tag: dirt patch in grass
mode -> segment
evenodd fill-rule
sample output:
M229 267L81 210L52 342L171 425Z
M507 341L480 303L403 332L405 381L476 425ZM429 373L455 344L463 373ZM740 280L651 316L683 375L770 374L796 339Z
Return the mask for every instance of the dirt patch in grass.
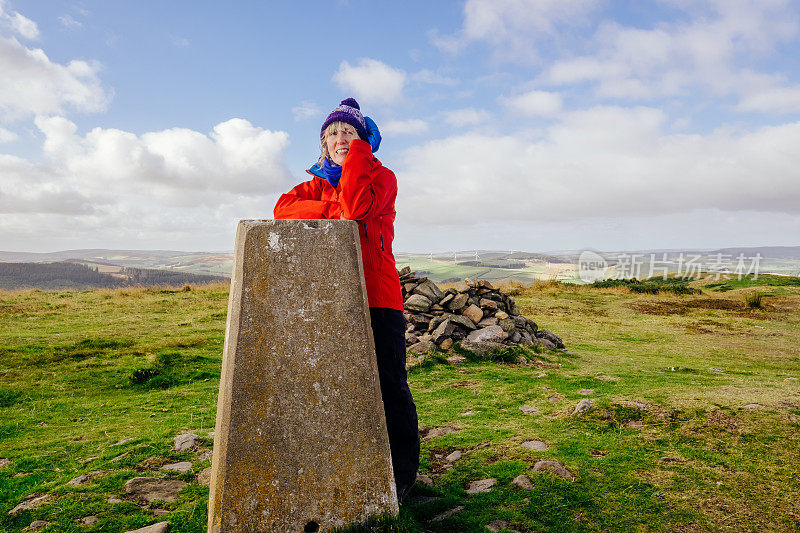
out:
M645 314L658 315L685 315L693 309L724 310L729 311L742 311L745 307L743 303L733 300L721 298L698 298L689 300L680 300L670 301L658 300L636 301L628 303L627 306Z
M743 303L732 300L720 298L699 298L686 301L685 305L690 308L710 309L729 310L739 310L745 308Z
M685 315L690 310L681 302L655 301L646 301L638 302L634 301L627 304L626 306L642 313L653 315L671 315L675 314L680 315Z

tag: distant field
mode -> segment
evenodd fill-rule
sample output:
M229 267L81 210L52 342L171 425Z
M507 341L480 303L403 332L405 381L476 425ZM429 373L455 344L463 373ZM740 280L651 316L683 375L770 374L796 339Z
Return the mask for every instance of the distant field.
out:
M433 488L418 487L417 497L402 507L400 518L364 531L484 532L486 525L500 520L516 531L796 531L800 513L800 455L800 286L770 284L767 277L719 290L719 285L691 295L635 294L624 288L603 289L543 282L529 288L512 287L522 312L563 337L569 352L519 352L528 362L465 361L451 364L433 355L408 374L423 427L453 430L423 441L422 471L433 478ZM175 532L205 532L208 490L195 477L210 461L201 454L211 447L227 304L227 286L219 284L182 291L144 289L44 292L0 292L0 531L21 531L37 518L51 522L46 531L125 531L166 519ZM143 475L179 479L187 482L174 503L157 502L141 507L120 493L126 480ZM171 451L173 436L189 430L203 437L200 447L186 452ZM531 470L542 459L559 461L573 474L573 481ZM31 496L51 495L39 508L10 516L8 511ZM467 495L469 482L490 477L498 482L489 493ZM184 474L162 472L161 463L191 460L193 470ZM533 487L527 491L510 484L520 473L529 476ZM592 410L580 415L570 414L581 399L592 399ZM748 308L746 298L762 294L762 308ZM93 527L76 523L90 514L99 518ZM545 449L535 452L521 443L539 440ZM90 477L84 484L66 484L81 474ZM458 449L463 457L452 462L444 458ZM540 414L523 414L521 406L534 407ZM433 519L460 506L464 507L447 518Z

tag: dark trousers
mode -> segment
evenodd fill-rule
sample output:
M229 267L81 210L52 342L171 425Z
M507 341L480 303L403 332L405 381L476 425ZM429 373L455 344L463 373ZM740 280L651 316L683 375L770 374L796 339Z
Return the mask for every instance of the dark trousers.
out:
M405 339L406 321L402 312L394 309L370 307L371 322L376 350L378 370L396 485L399 497L414 484L419 465L420 443L416 408L407 382L406 361L406 344Z

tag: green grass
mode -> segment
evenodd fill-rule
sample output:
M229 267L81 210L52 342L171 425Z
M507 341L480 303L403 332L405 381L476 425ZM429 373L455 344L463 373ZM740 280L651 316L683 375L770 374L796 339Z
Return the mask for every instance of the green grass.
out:
M719 292L724 292L737 289L756 287L800 287L800 277L794 276L784 276L769 274L761 274L756 277L751 274L739 277L737 276L732 276L728 279L717 280L712 283L707 284L704 288Z
M423 441L420 470L433 478L433 487L422 487L396 518L375 518L349 531L484 531L487 523L501 519L518 531L796 531L800 504L798 445L800 441L800 286L757 286L768 295L760 309L745 307L750 286L690 295L632 293L625 289L542 284L517 291L516 299L523 313L562 336L570 353L513 349L452 364L441 356L428 357L408 374L423 427L453 427L453 432ZM177 532L205 531L208 490L194 478L210 462L198 460L199 451L172 452L172 437L188 429L206 438L200 450L211 447L228 290L220 285L183 292L141 289L55 292L31 291L0 293L0 458L10 461L0 472L0 531L20 531L37 518L52 522L46 531L125 531L166 519ZM168 475L188 482L176 502L141 508L133 502L107 503L132 476L165 474L145 461L151 458L194 461L192 473ZM573 482L531 470L542 458L560 461L576 476ZM48 493L53 497L38 509L10 517L7 512L30 495ZM469 482L486 477L498 479L489 493L467 495ZM529 475L535 489L526 492L510 483L519 474ZM591 397L595 408L581 415L570 415L577 402ZM549 449L539 452L522 447L522 441L543 440ZM70 478L96 472L85 485L67 486ZM77 525L78 520L93 513L100 521L94 526ZM465 508L447 519L432 519L457 505ZM462 450L463 458L451 464L444 458L454 450ZM525 415L520 406L537 407L541 415ZM164 518L152 516L153 506L168 510Z

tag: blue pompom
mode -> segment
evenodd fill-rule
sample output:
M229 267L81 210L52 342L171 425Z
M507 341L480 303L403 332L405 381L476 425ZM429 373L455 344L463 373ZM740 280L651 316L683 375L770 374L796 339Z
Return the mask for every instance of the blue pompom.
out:
M344 100L342 100L340 105L343 105L355 108L356 109L360 110L360 107L357 101L353 98L348 98Z

